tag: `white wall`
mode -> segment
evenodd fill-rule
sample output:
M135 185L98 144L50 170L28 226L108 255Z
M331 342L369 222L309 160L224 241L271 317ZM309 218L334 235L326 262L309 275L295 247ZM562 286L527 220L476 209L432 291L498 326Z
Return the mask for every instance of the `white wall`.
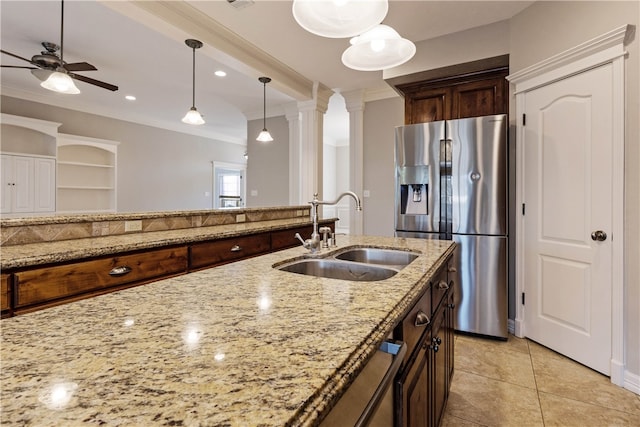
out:
M400 66L384 71L383 75L385 79L419 72L502 55L509 53L509 21L495 23L423 41L416 42L416 53L412 60Z
M2 96L1 108L3 113L11 114L62 123L58 132L119 141L118 152L118 190L117 203L119 212L211 209L211 184L212 175L211 160L233 163L243 163L244 146L180 133L38 103Z
M394 201L395 195L394 170L395 166L394 151L394 127L404 125L404 99L397 97L366 103L364 113L364 145L363 149L364 177L364 189L369 191L371 195L367 198L363 198L363 219L365 235L394 236Z
M267 118L266 126L274 140L266 143L259 142L255 139L263 127L263 119L248 121L248 134L247 151L249 157L247 163L247 194L246 201L248 207L285 206L289 205L289 129L287 119L283 116Z

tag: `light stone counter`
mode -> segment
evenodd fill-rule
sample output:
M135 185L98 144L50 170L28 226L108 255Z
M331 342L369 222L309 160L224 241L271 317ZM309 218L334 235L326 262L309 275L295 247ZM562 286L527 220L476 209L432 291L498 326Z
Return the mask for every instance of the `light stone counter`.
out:
M355 244L400 248L422 252L421 256L392 278L376 282L354 282L312 277L272 269L273 264L306 254L302 247L290 249L16 317L2 320L0 422L2 426L65 426L88 425L132 426L176 425L193 426L255 426L316 425L383 341L407 312L455 245L448 241L397 238L341 236L339 250Z
M5 270L13 268L46 264L114 254L130 251L182 244L220 238L232 237L250 233L265 232L307 225L312 225L308 217L229 224L204 227L107 236L8 246L0 247L0 269ZM319 221L322 223L333 222L336 218Z

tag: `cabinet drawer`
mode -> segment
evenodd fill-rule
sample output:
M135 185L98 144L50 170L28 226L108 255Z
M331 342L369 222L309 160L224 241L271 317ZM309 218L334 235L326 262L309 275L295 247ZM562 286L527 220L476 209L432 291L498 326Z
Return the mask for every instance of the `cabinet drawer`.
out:
M304 240L309 239L313 231L313 226L307 226L271 232L271 249L274 251L298 246L301 244L299 240L294 237L296 233L299 233Z
M260 254L269 252L270 248L270 233L264 233L258 235L232 238L200 243L192 245L190 255L190 264L191 268L199 268L213 266L241 259Z
M432 283L431 287L432 291L432 303L431 312L435 313L437 309L444 297L446 293L449 288L449 284L447 278L447 268L445 264L438 272L434 277Z
M405 317L401 326L401 335L400 339L404 341L407 345L407 352L405 357L405 361L409 359L422 335L430 326L431 320L431 293L430 289L427 289L424 294Z
M9 301L10 301L9 296L9 274L1 274L0 277L1 282L0 285L0 308L2 312L10 308Z
M121 285L186 272L187 266L187 247L178 247L113 257L25 271L15 273L17 278L16 295L16 307L23 307Z

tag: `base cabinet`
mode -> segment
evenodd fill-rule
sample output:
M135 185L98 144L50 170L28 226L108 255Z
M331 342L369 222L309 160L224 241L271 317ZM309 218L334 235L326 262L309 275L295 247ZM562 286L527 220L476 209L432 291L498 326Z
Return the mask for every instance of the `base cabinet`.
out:
M434 275L429 287L394 332L394 338L407 342L409 355L396 379L395 388L396 426L407 427L435 427L440 425L446 406L454 370L454 305L455 279L449 280L452 256L445 265ZM415 340L418 333L420 339Z
M34 311L45 308L158 280L224 264L300 245L299 241L293 236L298 232L308 238L313 227L305 225L300 227L210 240L210 241L187 243L181 246L169 246L76 261L47 266L19 268L2 274L1 302L2 318ZM335 229L334 221L321 224Z

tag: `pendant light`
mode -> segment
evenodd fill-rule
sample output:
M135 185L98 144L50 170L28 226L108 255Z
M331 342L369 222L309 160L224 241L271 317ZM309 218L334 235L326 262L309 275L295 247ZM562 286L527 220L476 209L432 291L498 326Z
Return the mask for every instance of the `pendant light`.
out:
M185 40L185 44L193 50L193 65L192 69L193 73L192 100L192 106L190 109L182 119L182 123L183 122L187 124L197 125L201 125L205 123L201 115L197 110L195 106L195 49L201 48L203 44L199 40L191 39Z
M342 61L344 65L355 70L366 71L374 71L388 69L402 64L408 61L415 55L416 49L415 44L409 40L401 37L394 29L384 24L380 24L359 36L352 38L350 42L351 46L345 50L342 56Z
M79 94L80 90L75 85L71 77L68 75L67 70L60 66L59 66L39 85L44 88L56 92L66 94ZM63 44L64 12L64 1L61 1L61 19L60 42L60 65L64 64L63 53Z
M259 81L263 84L263 130L259 134L256 140L260 142L269 142L274 140L266 128L266 84L270 82L272 78L266 77L259 77Z
M388 11L388 0L293 0L292 12L295 19L301 27L310 32L317 35L330 38L346 38L355 36L365 32L382 22Z

